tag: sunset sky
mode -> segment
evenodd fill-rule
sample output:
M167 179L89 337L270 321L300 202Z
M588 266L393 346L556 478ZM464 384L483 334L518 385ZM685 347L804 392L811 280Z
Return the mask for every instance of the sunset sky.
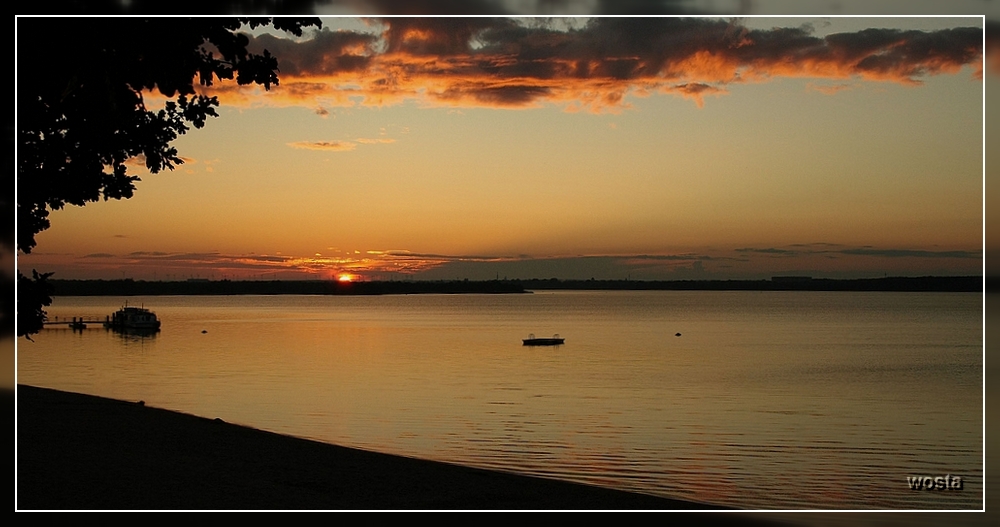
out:
M346 273L362 279L543 278L667 279L764 278L780 274L855 277L980 274L983 266L983 101L982 18L727 18L387 19L325 18L323 29L298 39L258 31L251 48L267 49L279 59L281 85L269 91L220 83L207 93L220 97L219 117L174 142L185 163L172 172L147 175L140 161L131 168L142 177L134 197L56 210L32 254L19 256L20 271L55 271L55 278L217 279L334 278Z

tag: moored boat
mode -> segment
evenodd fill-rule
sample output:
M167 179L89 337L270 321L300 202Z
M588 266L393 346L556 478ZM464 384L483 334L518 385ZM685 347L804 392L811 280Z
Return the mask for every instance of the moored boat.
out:
M565 339L556 334L551 337L536 338L533 334L529 334L528 338L522 340L524 346L549 346L560 345L564 343Z
M142 307L135 307L126 305L106 319L104 326L107 328L121 330L140 330L155 331L159 330L161 323L153 312Z

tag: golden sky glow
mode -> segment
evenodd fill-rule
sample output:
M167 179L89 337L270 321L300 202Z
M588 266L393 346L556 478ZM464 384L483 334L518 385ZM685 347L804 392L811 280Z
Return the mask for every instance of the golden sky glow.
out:
M210 92L221 99L220 117L175 142L186 162L172 172L144 176L134 198L54 211L51 228L38 236L38 249L20 259L20 269L56 270L57 277L212 278L401 278L581 277L670 279L752 277L799 272L821 277L980 273L982 264L983 82L981 18L687 19L675 18L559 20L398 18L387 20L325 19L323 30L297 42L268 34L257 35L252 45L278 56L281 84L269 92L221 84Z

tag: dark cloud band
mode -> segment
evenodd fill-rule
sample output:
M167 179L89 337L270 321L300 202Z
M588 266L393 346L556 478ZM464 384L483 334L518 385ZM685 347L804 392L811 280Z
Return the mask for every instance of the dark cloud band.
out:
M442 104L508 107L524 107L546 102L599 110L622 105L623 95L630 90L671 93L702 103L704 96L725 93L727 85L786 77L874 80L918 84L929 75L955 72L965 66L982 67L983 28L966 27L927 31L874 28L856 32L814 36L811 26L751 30L737 21L701 18L594 18L577 29L551 23L504 18L392 18L371 21L374 32L321 30L311 39L298 42L266 35L255 38L253 46L277 54L283 81L279 91L315 109L316 99L324 97L342 105L360 99L369 104L386 104L413 97Z

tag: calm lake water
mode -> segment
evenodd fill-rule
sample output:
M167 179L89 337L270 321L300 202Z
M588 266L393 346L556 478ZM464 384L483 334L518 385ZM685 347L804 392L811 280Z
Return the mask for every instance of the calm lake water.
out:
M336 444L751 509L981 509L983 502L983 297L976 293L726 292L541 292L525 295L428 295L361 297L297 296L166 297L129 298L154 310L163 322L161 333L151 338L126 337L103 329L45 329L30 342L19 339L16 364L19 383L118 398ZM49 317L105 318L127 299L114 297L61 297L49 309ZM907 476L962 476L963 490L911 491ZM539 348L521 346L527 334L565 336L564 346Z

